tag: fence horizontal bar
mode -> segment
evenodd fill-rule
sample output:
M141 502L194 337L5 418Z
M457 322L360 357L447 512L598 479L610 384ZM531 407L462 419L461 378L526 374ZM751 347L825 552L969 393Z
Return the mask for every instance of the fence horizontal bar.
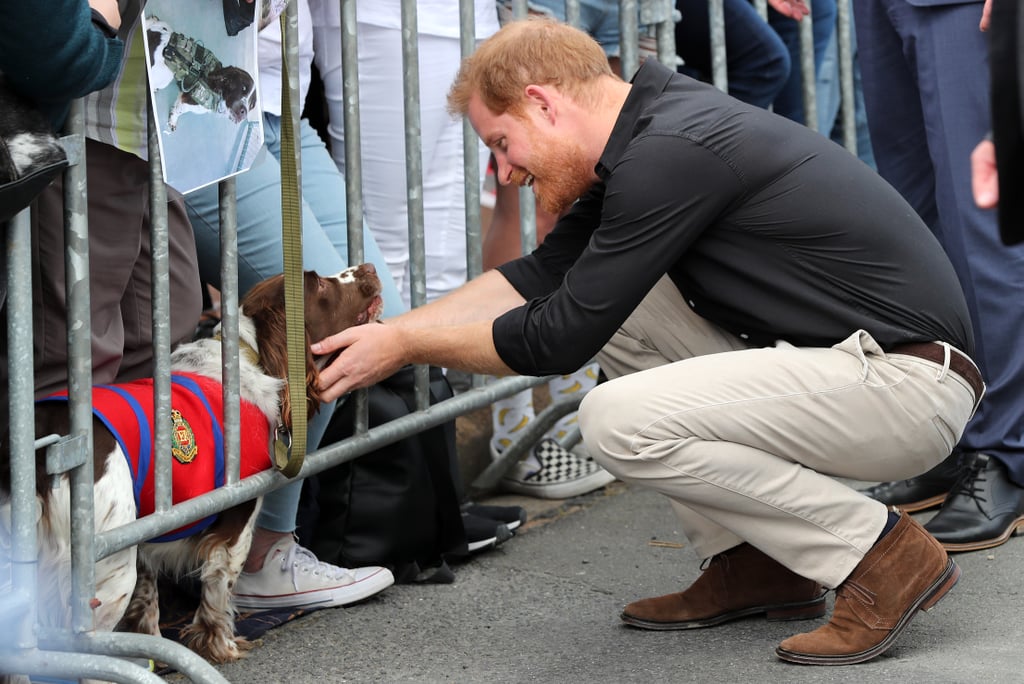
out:
M227 684L226 680L213 665L193 651L181 644L164 638L151 635L122 632L101 633L92 632L71 636L66 631L48 629L40 633L40 645L45 649L63 652L72 651L121 658L133 658L154 659L167 665L190 678L191 682L206 684Z
M423 410L394 420L307 455L303 466L296 477L300 479L316 474L328 468L353 459L406 437L456 418L473 410L487 406L497 400L547 382L553 376L535 377L508 377L487 386L473 389ZM170 531L281 487L291 481L275 471L268 470L190 500L179 503L167 511L142 518L127 525L96 535L96 559L102 558L122 549L141 543Z

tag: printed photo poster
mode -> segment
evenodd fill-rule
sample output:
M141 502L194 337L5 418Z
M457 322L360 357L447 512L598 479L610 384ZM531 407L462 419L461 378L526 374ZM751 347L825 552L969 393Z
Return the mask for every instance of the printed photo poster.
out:
M227 0L222 3L209 0L149 0L143 10L151 101L158 126L163 173L166 183L180 192L186 193L242 172L251 166L263 142L262 108L259 101L257 59L257 35L259 24L252 19L265 13L264 4L278 4L273 0Z

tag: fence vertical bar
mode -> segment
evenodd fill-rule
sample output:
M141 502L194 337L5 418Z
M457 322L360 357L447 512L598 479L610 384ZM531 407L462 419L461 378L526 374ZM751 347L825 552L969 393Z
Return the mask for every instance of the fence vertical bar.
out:
M580 0L565 0L565 20L568 24L577 28L581 28L581 20Z
M619 0L620 56L620 66L623 79L630 81L639 67L639 32L638 17L639 13L637 0Z
M219 208L221 283L220 293L222 382L225 471L225 484L236 484L240 478L241 443L240 408L240 377L238 336L239 332L238 310L239 302L238 284L237 207L236 182L233 176L218 183Z
M812 0L806 0L811 13L799 21L799 40L800 62L799 66L802 78L802 89L804 116L804 124L813 131L818 131L816 92L816 69L813 32L814 12Z
M84 141L84 106L80 100L73 103L65 127L69 135L65 138L76 151L76 157L65 173L63 187L64 214L66 313L68 317L68 383L71 433L86 435L85 448L92 449L91 384L92 380L91 331L88 237L88 203ZM92 611L90 601L94 593L94 564L95 560L93 482L94 476L91 463L75 468L69 473L72 509L79 513L71 519L72 601L72 628L76 633L92 630Z
M838 55L841 99L840 104L840 112L843 136L843 145L853 154L858 154L855 109L856 105L854 87L851 8L851 0L837 0Z
M36 647L35 625L38 588L37 583L34 421L33 349L31 263L31 226L29 211L25 209L5 225L7 271L6 296L8 352L9 404L11 503L11 569L13 592L19 600L13 605L16 612L24 607L25 613L9 636L16 648L29 649Z
M340 0L340 32L343 80L344 119L343 123L345 164L346 210L348 242L348 263L352 265L362 263L364 256L363 229L364 213L362 191L361 139L360 124L358 69L358 52L356 0ZM368 428L368 403L366 390L358 390L348 401L355 401L354 434L364 434Z
M418 28L416 4L415 0L401 0L402 52L405 125L405 141L410 281L411 304L414 309L426 303L426 287L424 233L424 214L422 188L423 175L422 166L422 131L420 111L420 87L418 49ZM416 366L415 371L415 396L417 410L429 408L429 370L427 366Z
M536 208L534 195L530 188L520 187L518 193L520 220L520 235L523 254L529 253L536 245ZM528 18L528 5L527 0L512 0L512 20L521 20Z
M465 191L466 249L467 279L471 280L482 273L481 198L481 171L479 161L479 140L467 117L463 117L463 144ZM472 54L476 47L475 24L475 5L473 0L460 0L460 51L463 58Z
M675 37L675 24L678 13L673 4L670 0L641 0L641 18L640 23L646 25L645 16L645 3L648 8L654 7L650 10L655 28L656 49L658 61L672 69L676 70L680 60L676 50Z
M154 402L154 448L154 468L155 512L167 511L172 506L171 485L171 460L163 456L171 453L171 423L168 419L171 414L170 391L170 329L169 312L167 191L163 176L159 143L159 126L155 119L153 109L148 107L148 130L150 229L152 316L152 330Z
M728 92L728 77L725 38L724 4L722 0L709 0L709 26L711 41L712 61L712 83L723 92Z

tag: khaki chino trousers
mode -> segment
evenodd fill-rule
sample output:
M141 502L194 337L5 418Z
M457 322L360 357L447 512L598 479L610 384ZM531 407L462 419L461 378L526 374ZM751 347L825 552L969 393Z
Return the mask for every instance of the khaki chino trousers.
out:
M600 464L623 481L652 488L669 498L698 557L707 558L746 541L797 573L833 589L847 577L875 542L885 523L887 508L834 478L885 482L911 477L929 469L951 453L978 402L971 387L945 365L902 354L885 354L868 332L858 331L832 348L798 348L784 342L757 349L694 314L667 276L655 286L597 358L611 380L590 391L581 404L578 420L589 451Z

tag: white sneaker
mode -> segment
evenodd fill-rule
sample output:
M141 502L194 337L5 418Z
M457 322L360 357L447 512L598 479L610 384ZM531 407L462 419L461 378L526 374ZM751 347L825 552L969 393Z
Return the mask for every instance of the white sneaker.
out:
M571 498L599 489L615 480L614 476L602 468L584 451L585 456L578 455L576 447L571 451L565 449L553 439L544 438L533 449L532 454L539 464L539 468L528 459L519 462L499 481L504 490L524 495L547 499Z
M242 572L234 586L234 601L237 607L251 609L326 607L346 605L369 597L392 585L395 580L390 570L376 566L347 569L318 560L312 552L299 545L294 538L284 537L271 548L260 570L252 573Z

